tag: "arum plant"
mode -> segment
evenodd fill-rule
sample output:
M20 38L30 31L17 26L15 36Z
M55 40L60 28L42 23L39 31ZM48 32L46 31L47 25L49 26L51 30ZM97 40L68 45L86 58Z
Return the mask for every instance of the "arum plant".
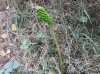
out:
M43 7L39 6L37 6L36 9L37 14L40 19L47 23L48 23L49 29L53 38L56 45L57 50L59 59L60 67L61 73L63 73L63 69L62 58L60 49L55 35L54 31L52 27L52 19L45 9Z

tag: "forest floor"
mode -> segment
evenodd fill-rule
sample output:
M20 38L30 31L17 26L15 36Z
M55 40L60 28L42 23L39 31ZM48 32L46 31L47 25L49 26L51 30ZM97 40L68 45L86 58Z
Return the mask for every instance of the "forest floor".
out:
M35 8L38 5L44 7L53 19L53 23L52 26L54 30L56 36L61 50L63 61L64 74L100 74L100 1L98 0L97 1L91 0L92 1L84 0L42 0L44 1L40 0L33 1L29 0L15 0L17 1L9 0L1 0L0 3L0 69L2 70L6 64L10 61L18 61L20 65L19 64L18 68L14 69L13 72L17 71L18 72L22 71L27 73L28 74L29 71L34 73L32 74L61 74L59 67L59 62L58 55L56 49L55 42L54 44L53 39L49 31L48 24L40 20L37 16Z

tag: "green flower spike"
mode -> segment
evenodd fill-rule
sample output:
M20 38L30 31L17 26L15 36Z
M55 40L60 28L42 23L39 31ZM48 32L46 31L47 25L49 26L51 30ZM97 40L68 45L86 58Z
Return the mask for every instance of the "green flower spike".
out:
M51 23L52 25L52 20L50 16L43 7L37 6L36 9L37 14L40 19L47 23L48 23L49 28L52 36L56 45L57 50L59 59L59 64L61 72L61 74L63 74L63 65L61 53L57 40L53 29Z
M40 6L37 6L36 9L37 14L40 19L47 23L52 23L52 20L50 16L44 8Z

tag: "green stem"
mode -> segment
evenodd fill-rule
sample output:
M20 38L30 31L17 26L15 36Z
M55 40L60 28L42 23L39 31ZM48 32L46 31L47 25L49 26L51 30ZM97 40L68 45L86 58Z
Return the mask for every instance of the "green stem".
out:
M61 74L63 74L63 66L61 53L57 40L55 36L54 30L52 28L51 24L48 24L49 26L50 31L53 38L56 45L58 54L60 65Z

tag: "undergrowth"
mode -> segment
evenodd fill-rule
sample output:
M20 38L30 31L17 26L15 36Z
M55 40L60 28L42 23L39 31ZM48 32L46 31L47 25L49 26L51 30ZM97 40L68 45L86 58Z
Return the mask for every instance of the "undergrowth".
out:
M22 72L18 74L22 74L28 71L33 73L31 74L61 74L61 70L59 67L59 62L60 64L57 54L58 56L58 51L56 50L56 46L50 33L48 30L49 29L48 24L42 21L38 18L36 13L35 8L38 5L44 7L50 15L52 19L53 23L51 25L55 33L60 49L62 61L62 65L64 69L64 70L63 74L98 74L100 73L99 68L100 70L100 39L99 41L100 35L100 30L99 26L100 20L100 16L99 12L100 4L99 6L100 1L98 0L94 1L94 0L89 1L87 0L61 0L58 1L54 0L47 1L43 0L44 1L38 0L34 1L32 0L26 1L28 0L22 1L24 0L19 1L19 0L14 1L10 0L10 4L12 7L10 8L15 8L14 10L9 13L7 13L8 15L8 19L10 20L7 26L7 30L9 35L8 41L9 43L13 43L16 47L17 50L13 49L14 52L11 55L16 55L12 58L11 56L10 60L17 60L20 64L19 69L18 67L17 72ZM13 23L17 29L13 30L11 27ZM10 72L15 72L15 70L11 70ZM15 52L17 52L19 53L15 53Z

